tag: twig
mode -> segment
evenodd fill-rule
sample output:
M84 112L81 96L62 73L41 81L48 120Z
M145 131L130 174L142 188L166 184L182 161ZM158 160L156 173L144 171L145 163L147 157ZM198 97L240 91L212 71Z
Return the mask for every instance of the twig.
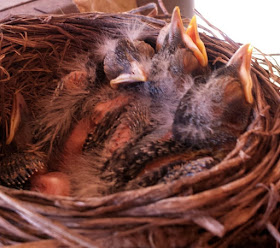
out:
M169 15L169 13L165 6L165 5L162 0L158 0L158 3L161 9L165 15Z

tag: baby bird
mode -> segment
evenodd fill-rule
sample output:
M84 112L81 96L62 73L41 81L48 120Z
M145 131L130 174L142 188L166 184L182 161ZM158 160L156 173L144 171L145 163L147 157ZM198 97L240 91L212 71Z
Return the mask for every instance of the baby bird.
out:
M124 189L132 189L138 186L143 185L153 184L158 181L163 177L168 178L168 173L172 173L173 170L168 170L169 166L165 164L157 169L150 172L142 178L135 178L136 182L131 181L125 187L124 182L132 180L139 173L138 168L143 168L149 161L168 156L177 153L182 154L180 158L176 157L172 160L167 161L173 168L176 161L180 163L185 154L194 153L199 156L208 156L220 159L227 152L232 149L239 135L244 132L249 122L251 112L253 103L252 86L252 79L250 73L252 48L249 44L240 47L225 66L213 72L205 84L195 85L183 96L176 111L172 128L172 139L164 142L159 142L155 141L139 147L137 145L130 149L130 153L125 156L121 153L116 156L113 161L116 166L114 169L118 177L117 181L112 189L112 192ZM177 170L179 175L189 174L184 171L190 166L184 166L185 163ZM191 160L196 159L193 156Z
M161 124L169 126L174 119L174 115L180 100L187 91L193 86L194 82L192 76L193 72L195 74L199 71L204 71L208 64L208 59L204 44L202 42L199 37L195 17L193 17L186 31L185 29L180 14L179 8L175 7L172 14L171 23L169 24L161 30L158 37L156 46L158 50L156 54L153 57L146 87L148 91L154 100L154 105L151 110L154 114L154 118ZM193 39L188 35L195 33L196 35L194 39Z
M205 84L195 86L187 92L181 100L175 115L173 126L173 133L176 140L188 146L197 146L201 147L217 145L221 146L225 145L229 142L235 142L238 137L246 128L248 124L253 102L252 87L253 85L250 73L251 67L251 60L252 48L248 43L239 48L228 62L225 67L219 69L212 74Z
M144 41L146 34L147 25L142 23L135 22L135 23L129 25L129 27L121 30L122 36L118 38L110 38L106 37L97 45L95 50L96 56L99 60L103 62L104 66L104 71L107 78L110 82L112 88L116 89L120 86L126 85L131 83L144 82L147 80L147 75L149 68L152 56L154 55L154 50L152 46Z
M154 60L163 63L165 57L171 59L170 63L170 67L171 71L175 76L180 73L195 75L198 71L200 74L204 73L208 65L208 57L206 51L205 45L201 40L199 36L197 24L196 20L196 16L193 16L186 30L185 28L184 28L180 13L179 7L175 7L172 14L171 22L163 28L158 35L156 47L158 52L157 58Z
M119 84L126 84L138 82L145 82L147 79L147 73L148 69L146 69L149 65L151 59L154 53L154 49L148 44L143 41L131 41L127 39L117 39L115 48L107 53L104 60L104 70L107 77L110 81L111 88L117 88Z

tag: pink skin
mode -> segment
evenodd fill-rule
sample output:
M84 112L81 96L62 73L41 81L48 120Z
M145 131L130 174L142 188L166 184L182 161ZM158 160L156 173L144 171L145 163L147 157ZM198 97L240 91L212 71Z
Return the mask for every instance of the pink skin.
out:
M81 154L82 152L82 148L85 141L89 132L90 132L91 128L90 120L86 119L82 119L82 120L78 122L78 123L74 128L72 132L68 138L65 144L64 149L64 157L67 157L73 154L74 155Z
M39 192L50 195L63 196L69 196L70 194L70 182L68 177L66 174L59 172L49 172L51 173L42 174L38 174L35 176L31 178L31 190Z
M66 88L69 89L75 90L76 89L82 89L86 88L87 73L88 72L80 70L82 71L74 71L70 73L64 77L63 76L62 80L64 83Z

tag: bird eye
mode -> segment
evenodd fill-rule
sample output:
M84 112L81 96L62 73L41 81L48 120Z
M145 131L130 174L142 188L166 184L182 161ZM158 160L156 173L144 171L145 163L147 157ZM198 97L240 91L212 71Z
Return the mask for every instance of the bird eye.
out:
M135 41L135 46L139 54L141 54L143 56L150 58L152 58L155 52L151 45L143 41Z
M236 106L240 105L242 104L240 103L245 101L245 97L244 92L242 86L240 82L235 80L227 84L224 91L224 102L229 105L236 105Z

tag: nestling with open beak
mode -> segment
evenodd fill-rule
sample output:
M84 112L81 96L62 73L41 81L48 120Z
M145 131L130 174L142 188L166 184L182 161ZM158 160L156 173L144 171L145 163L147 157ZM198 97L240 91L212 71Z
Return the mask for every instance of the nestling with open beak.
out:
M177 7L175 7L172 14L171 23L164 27L160 32L158 36L156 46L158 53L158 59L160 63L161 58L168 58L173 62L169 62L171 66L170 69L174 76L178 74L187 74L196 75L197 73L201 74L205 73L208 65L208 57L206 51L205 45L201 40L199 34L196 20L196 16L193 16L186 30L184 26L180 14L180 9Z
M204 45L200 39L198 33L195 15L192 19L187 29L184 28L179 8L175 7L172 14L171 23L162 29L159 34L156 45L158 50L156 54L154 55L149 73L148 80L146 88L152 97L154 105L152 106L151 111L155 120L161 125L170 127L173 121L175 112L180 100L187 91L193 86L194 82L192 75L198 73L198 71L205 72L208 65L208 59ZM162 128L160 127L156 130L160 131ZM192 38L188 35L192 35Z
M238 137L246 128L248 124L253 102L252 88L253 86L251 75L251 61L252 47L248 44L240 47L224 67L214 71L205 84L203 84L193 87L181 100L175 115L173 126L173 132L175 139L189 146L197 146L202 147L216 145L221 146L231 141L235 142Z
M182 153L180 157L174 157L179 162L174 164L174 160L168 161L160 167L149 172L129 183L124 188L130 189L154 184L162 180L162 178L169 178L173 171L167 168L175 168L178 164L182 164L176 171L176 175L190 175L188 171L190 167L187 161L183 163L185 154L189 154L196 153L196 156L209 156L218 160L233 148L240 134L246 130L250 117L253 103L252 86L252 79L250 74L252 47L247 44L240 47L225 66L213 72L205 84L195 85L187 92L181 100L175 115L172 131L173 135L173 139L166 142L152 142L141 147L137 150L129 150L134 156L126 156L122 163L127 164L126 179L132 179L129 168L142 167L153 158L154 159L169 156L175 153ZM199 170L208 167L200 161L195 165ZM124 186L120 181L117 185Z

